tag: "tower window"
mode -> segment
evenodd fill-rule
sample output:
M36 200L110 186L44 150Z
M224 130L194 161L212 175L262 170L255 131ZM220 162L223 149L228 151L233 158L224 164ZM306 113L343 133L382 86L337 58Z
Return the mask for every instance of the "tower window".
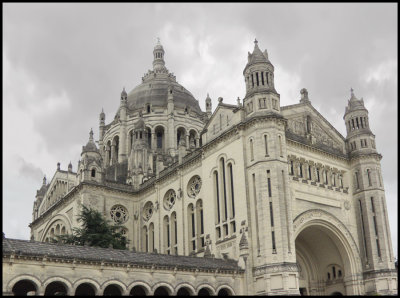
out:
M96 175L96 171L97 170L93 169L91 171L91 177L95 177Z
M267 85L269 85L268 74L268 72L265 73L266 77L266 81Z
M259 80L258 71L256 74L256 78L257 86L259 86Z
M147 105L147 113L150 113L150 105Z
M251 75L252 87L254 87L254 78L252 73Z
M361 128L364 128L363 119L363 117L360 117L360 120Z
M356 189L359 189L360 188L359 183L359 181L358 172L355 172L355 178L356 182L355 180L356 184Z
M265 149L265 155L268 156L268 136L266 135L264 135L264 139Z
M250 155L251 161L254 160L254 156L253 145L253 141L254 140L250 139Z
M291 175L294 175L294 169L293 162L291 159L290 164Z
M263 72L259 73L261 74L262 85L264 85L264 73Z
M267 170L267 178L268 192L268 196L271 197L272 197L271 183L270 174L270 170Z
M367 169L367 175L369 186L372 186L371 175L370 176L371 172L370 169Z
M356 119L356 125L357 129L359 129L359 125L358 116Z
M299 175L302 179L303 175L302 165L300 162L299 164Z

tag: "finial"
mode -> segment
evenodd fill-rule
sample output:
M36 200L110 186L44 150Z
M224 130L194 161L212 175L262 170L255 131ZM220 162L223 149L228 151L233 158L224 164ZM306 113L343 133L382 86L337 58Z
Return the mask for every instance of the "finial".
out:
M351 96L354 96L353 90L354 92L353 88L350 89L351 93Z
M89 134L90 134L90 140L93 140L93 132L92 127Z
M160 39L161 38L157 37L157 44L160 44Z
M255 37L254 43L257 44L258 42L256 38Z
M100 113L104 113L104 110L102 106L102 112Z
M57 165L57 170L60 170L60 162L58 162Z
M44 175L43 181L43 185L46 185L46 176Z

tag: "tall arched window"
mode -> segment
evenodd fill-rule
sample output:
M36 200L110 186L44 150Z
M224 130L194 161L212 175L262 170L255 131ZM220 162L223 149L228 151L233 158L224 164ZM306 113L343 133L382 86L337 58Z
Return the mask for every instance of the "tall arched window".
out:
M148 233L147 226L143 226L142 229L142 251L144 252L148 252Z
M367 169L367 175L369 186L372 186L371 176L371 172L370 169Z
M202 200L199 199L196 203L196 217L197 223L196 222L197 235L199 249L205 246L204 231L203 212L203 207Z
M216 171L215 170L213 174L214 186L214 191L215 201L214 199L215 205L216 214L215 219L215 223L218 224L220 223L220 207L219 188L219 181L218 172Z
M355 172L355 179L356 185L356 189L359 189L360 188L359 181L358 172Z
M250 139L250 158L252 162L254 159L254 154L253 143L253 139Z
M154 252L155 247L155 243L154 239L155 235L154 230L154 225L152 222L149 226L149 248L150 252Z
M166 254L170 254L170 230L169 217L166 215L163 220L163 229L164 247L164 251Z
M195 230L195 220L194 207L192 203L188 205L188 210L187 214L188 218L188 229L189 247L189 251L196 251L196 240L195 235L196 237Z
M233 218L235 217L235 212L234 193L234 187L233 174L233 170L232 163L230 163L228 164L229 186L230 203L230 217Z
M268 136L266 135L264 135L264 141L265 151L265 155L268 156Z
M176 212L173 212L171 215L171 238L172 246L171 250L176 256L178 253L178 245L177 225L177 221Z
M96 171L97 170L93 169L91 171L91 177L96 177Z
M282 143L282 139L280 135L278 136L279 142L279 147L280 153L280 157L283 157Z

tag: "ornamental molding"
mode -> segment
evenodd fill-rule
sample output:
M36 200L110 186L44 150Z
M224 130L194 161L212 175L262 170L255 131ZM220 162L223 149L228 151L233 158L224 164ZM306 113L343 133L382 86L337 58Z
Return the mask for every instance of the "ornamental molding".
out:
M280 263L276 264L266 265L256 267L252 270L255 276L264 274L268 274L282 272L299 272L298 265L295 263Z

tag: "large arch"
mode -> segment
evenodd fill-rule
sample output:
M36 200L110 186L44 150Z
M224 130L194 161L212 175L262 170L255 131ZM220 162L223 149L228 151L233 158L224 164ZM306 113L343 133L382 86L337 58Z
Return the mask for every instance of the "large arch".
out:
M35 277L31 275L22 275L16 277L9 281L7 287L6 286L7 292L12 293L17 296L25 296L30 292L35 291L35 295L39 295L39 293L41 282Z
M75 295L79 295L77 293L78 287L85 284L85 285L89 285L93 288L95 295L99 295L98 294L100 291L100 287L99 283L95 280L90 278L81 278L74 282L73 289L73 293L74 291Z
M140 293L140 295L145 296L150 296L152 293L151 288L146 282L142 281L133 281L127 288L127 292L130 296L134 296L134 293L131 292L133 291L139 287L143 289L144 291L144 293Z
M233 296L235 295L235 291L228 285L221 285L215 291L218 296Z
M108 286L115 286L120 289L121 296L126 294L126 288L125 284L120 281L116 280L108 280L101 285L101 289L98 295L104 295L104 291L106 290Z
M180 290L184 291L182 290L186 289L190 296L194 296L196 295L196 291L194 287L191 285L187 283L181 283L175 287L175 292L177 296L181 296L184 294L180 292Z
M312 209L304 212L296 217L293 224L296 252L296 257L299 267L299 276L300 292L309 295L329 295L335 292L340 292L347 295L358 295L362 294L361 282L362 283L360 273L362 272L360 258L358 248L351 234L341 221L331 214L325 211L316 209ZM336 274L336 270L340 270L340 277Z
M43 230L44 231L41 236L40 239L41 243L42 241L43 243L48 235L49 231L52 227L57 221L61 221L67 229L66 228L66 233L70 233L71 231L71 222L69 218L66 215L62 214L57 214L52 218L50 219Z
M196 291L198 296L207 296L201 293L201 292L205 290L208 291L209 296L214 296L216 295L216 291L215 290L211 285L207 284L202 284L198 286L197 287L197 291Z
M156 293L157 289L162 288L166 289L167 293L168 292L167 296L171 296L174 295L174 289L169 283L163 282L159 282L153 286L153 295L156 296Z

